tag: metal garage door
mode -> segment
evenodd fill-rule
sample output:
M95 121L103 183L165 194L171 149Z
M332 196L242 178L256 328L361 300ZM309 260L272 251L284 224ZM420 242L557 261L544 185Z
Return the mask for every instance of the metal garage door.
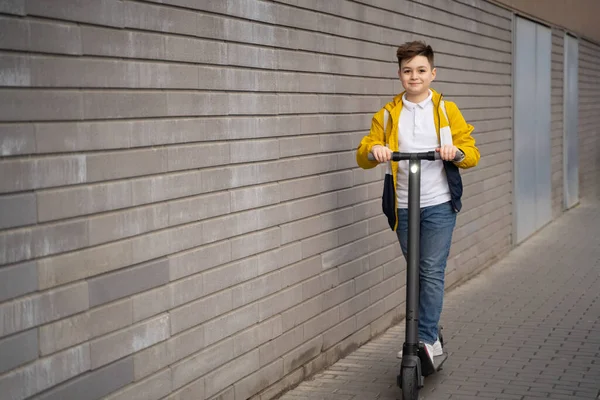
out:
M570 35L565 35L564 64L564 118L563 155L564 171L564 205L566 209L571 208L579 202L579 172L578 127L578 40Z
M514 154L515 243L520 243L551 220L552 213L551 202L551 43L551 29L523 18L516 17L514 67Z

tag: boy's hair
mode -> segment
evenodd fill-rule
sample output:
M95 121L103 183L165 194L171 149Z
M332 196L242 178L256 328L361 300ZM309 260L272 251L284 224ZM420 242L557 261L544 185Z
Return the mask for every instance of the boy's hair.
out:
M407 42L402 45L398 47L396 54L398 59L398 64L400 68L403 61L408 61L419 55L424 56L428 59L431 68L434 69L434 52L431 46L421 41L415 41L411 42Z

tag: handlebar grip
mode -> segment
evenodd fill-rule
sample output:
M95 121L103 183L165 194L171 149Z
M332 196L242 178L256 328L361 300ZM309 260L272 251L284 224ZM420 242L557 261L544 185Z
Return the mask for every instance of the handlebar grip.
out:
M376 161L376 160L373 154L371 153L369 153L368 156L368 160L371 161Z

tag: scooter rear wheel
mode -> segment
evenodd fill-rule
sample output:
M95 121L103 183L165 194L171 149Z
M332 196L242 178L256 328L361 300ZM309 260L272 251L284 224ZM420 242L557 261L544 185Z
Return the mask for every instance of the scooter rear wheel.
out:
M417 372L417 368L403 368L401 372L401 380L402 396L403 394L402 400L418 400L419 393L419 389Z

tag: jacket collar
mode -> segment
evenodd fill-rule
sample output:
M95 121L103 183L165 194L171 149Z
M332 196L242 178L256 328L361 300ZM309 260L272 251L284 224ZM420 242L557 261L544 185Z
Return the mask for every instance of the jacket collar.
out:
M402 99L405 92L405 90L399 94L395 96L393 100L384 107L391 113L394 113L394 111L398 112L402 109L403 103ZM439 106L442 98L442 94L438 92L431 88L432 96L432 101L436 110ZM400 110L394 110L399 107Z

